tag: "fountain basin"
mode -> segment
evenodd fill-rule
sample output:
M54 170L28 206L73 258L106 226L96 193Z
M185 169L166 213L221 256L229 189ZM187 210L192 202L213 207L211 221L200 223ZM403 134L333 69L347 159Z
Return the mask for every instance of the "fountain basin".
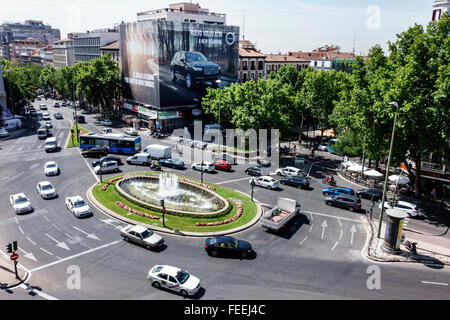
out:
M178 176L173 174L169 175L163 173L158 177L142 175L126 176L115 183L115 189L120 196L137 205L150 210L161 212L160 199L164 200L167 214L191 217L196 218L216 218L227 214L231 208L229 202L218 194L211 190L186 181L178 181Z

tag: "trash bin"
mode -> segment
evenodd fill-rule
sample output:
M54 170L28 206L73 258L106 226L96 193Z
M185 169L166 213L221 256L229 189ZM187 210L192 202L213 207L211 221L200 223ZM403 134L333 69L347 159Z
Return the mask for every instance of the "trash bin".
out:
M387 218L388 216L387 221L385 235L385 239L383 247L384 250L390 253L396 254L400 253L400 247L401 237L402 233L403 221L408 216L404 211L397 209L386 209Z

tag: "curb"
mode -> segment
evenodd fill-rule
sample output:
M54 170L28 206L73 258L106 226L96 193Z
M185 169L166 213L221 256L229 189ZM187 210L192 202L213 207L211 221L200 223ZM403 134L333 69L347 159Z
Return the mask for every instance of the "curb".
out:
M202 237L217 236L224 235L228 235L239 232L243 231L252 227L258 222L262 214L262 210L261 206L259 202L255 201L256 206L257 204L258 211L255 217L245 225L232 229L222 231L201 233L199 232L183 232L176 230L175 231L142 223L135 220L129 219L122 216L105 207L99 202L95 198L93 195L92 190L96 185L97 183L87 189L86 194L90 202L100 211L104 214L126 223L134 225L139 225L160 232L173 235L179 236ZM244 195L249 196L248 195L238 190L234 190Z
M9 285L5 286L5 285L0 286L0 291L3 290L7 290L15 288L19 286L23 283L27 281L31 278L31 274L27 271L25 271L24 278L19 280L19 282Z

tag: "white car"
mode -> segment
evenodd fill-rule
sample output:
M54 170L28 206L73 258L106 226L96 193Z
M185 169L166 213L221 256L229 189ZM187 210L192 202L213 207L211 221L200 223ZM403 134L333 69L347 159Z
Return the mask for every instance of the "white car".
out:
M385 209L398 209L404 211L410 217L416 217L422 215L422 211L418 208L417 204L412 203L404 201L398 201L394 207L391 207L391 206L388 200L384 204ZM381 204L380 202L379 208L381 209Z
M51 120L49 113L43 113L43 120Z
M54 176L59 174L60 172L59 168L58 167L56 162L54 161L47 161L44 167L44 172L46 176Z
M263 187L271 190L279 188L279 181L269 176L262 176L258 177L254 177L249 181L251 185L253 185Z
M191 275L187 272L177 267L166 265L155 265L149 270L148 274L147 279L151 281L152 286L156 288L164 288L172 290L178 292L183 296L190 296L194 295L198 292L201 287L201 281L196 277Z
M125 227L120 230L120 234L124 239L125 241L129 242L133 242L140 245L144 246L148 250L161 246L164 242L164 238L147 228L137 225L130 225Z
M317 150L322 151L328 151L328 145L326 144L320 144L317 148Z
M103 119L101 122L103 125L108 126L112 126L112 122L111 121L107 119Z
M138 136L138 131L136 129L132 128L128 128L125 130L125 134L133 136Z
M24 193L19 193L10 196L10 202L13 207L16 214L32 211L34 209L33 208L27 197L26 197Z
M299 175L299 176L303 175L301 170L297 168L293 167L287 167L283 168L280 168L276 170L276 174L279 176L294 176Z
M78 195L77 196L67 197L65 202L67 208L72 214L78 218L84 216L90 215L93 213L92 212L88 204Z
M37 185L37 191L43 199L57 198L57 195L56 191L52 184L48 181L42 181L44 182L39 182Z
M214 172L215 170L214 164L209 162L204 162L202 163L200 162L196 163L193 163L191 166L192 169L202 171L210 172Z
M107 134L112 133L112 129L110 128L104 128L100 130L100 133L103 134Z
M0 128L0 137L7 137L9 134L7 130L5 128L1 127Z
M94 172L98 175L101 173L102 174L115 172L119 172L120 170L118 166L117 161L105 161L98 165L94 168Z
M46 128L52 128L52 125L51 121L45 121L44 124Z

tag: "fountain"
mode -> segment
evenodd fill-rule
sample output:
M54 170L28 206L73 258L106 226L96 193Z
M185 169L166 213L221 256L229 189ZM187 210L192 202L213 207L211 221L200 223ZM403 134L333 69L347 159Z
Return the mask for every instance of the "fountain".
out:
M164 200L167 210L185 215L219 215L226 212L229 206L228 202L217 194L210 190L185 181L179 181L177 175L172 173L162 172L159 177L147 176L143 175L130 177L126 177L115 184L116 190L123 196L134 202L138 202L141 205L150 209L160 210L160 200Z

